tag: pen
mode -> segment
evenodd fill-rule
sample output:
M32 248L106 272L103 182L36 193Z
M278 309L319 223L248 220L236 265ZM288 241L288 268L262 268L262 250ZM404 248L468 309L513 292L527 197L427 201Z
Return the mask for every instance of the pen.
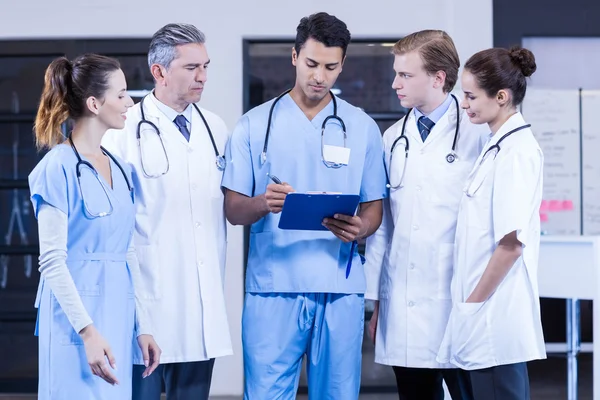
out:
M282 184L282 183L276 176L269 174L267 174L274 183L278 184Z
M357 242L355 239L352 243L350 251L350 255L349 260L347 264L346 273L346 279L348 279L350 272L351 269L354 252L357 244Z

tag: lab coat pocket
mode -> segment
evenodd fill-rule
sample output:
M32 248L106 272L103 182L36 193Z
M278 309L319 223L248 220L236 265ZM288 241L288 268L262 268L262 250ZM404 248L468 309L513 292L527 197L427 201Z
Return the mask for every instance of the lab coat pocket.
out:
M453 271L454 249L454 244L441 244L439 247L437 260L438 264L437 273L437 298L441 300L447 300L451 299L451 282Z
M481 193L481 197L468 198L468 201L475 203L470 204L466 212L467 214L467 224L468 228L473 228L473 231L480 235L482 230L487 232L493 223L492 219L491 204L491 194Z
M490 331L487 311L487 302L481 303L454 303L454 309L455 313L452 325L453 329L453 362L466 370L478 368L478 366L489 361L492 353Z
M139 283L140 287L136 287L135 290L136 294L142 299L157 300L161 298L160 269L161 262L159 259L154 245L137 245L136 249L140 270L140 275L141 279Z

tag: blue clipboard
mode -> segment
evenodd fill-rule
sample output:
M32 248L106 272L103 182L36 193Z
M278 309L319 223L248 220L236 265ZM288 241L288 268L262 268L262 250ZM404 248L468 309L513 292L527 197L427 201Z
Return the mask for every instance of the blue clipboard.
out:
M323 218L331 218L336 214L355 215L360 199L360 195L348 194L306 193L294 193L287 194L285 199L278 227L281 229L296 230L306 230L323 231L327 230L322 224Z

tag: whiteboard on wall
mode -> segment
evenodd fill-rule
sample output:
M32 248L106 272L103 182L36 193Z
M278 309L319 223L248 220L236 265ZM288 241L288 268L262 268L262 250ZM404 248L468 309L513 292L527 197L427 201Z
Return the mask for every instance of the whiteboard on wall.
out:
M583 231L584 235L600 235L600 122L600 91L582 91L581 96L581 127L583 142L582 150L583 162Z
M522 40L522 46L533 52L537 67L528 84L528 88L567 89L575 90L579 88L590 89L600 89L600 76L597 72L600 68L600 37L527 37Z
M526 121L532 125L532 130L544 154L544 180L543 199L540 211L540 216L542 223L542 230L545 234L562 235L581 235L582 206L581 201L581 161L580 96L578 90L549 90L532 88L528 90L522 106L522 112Z

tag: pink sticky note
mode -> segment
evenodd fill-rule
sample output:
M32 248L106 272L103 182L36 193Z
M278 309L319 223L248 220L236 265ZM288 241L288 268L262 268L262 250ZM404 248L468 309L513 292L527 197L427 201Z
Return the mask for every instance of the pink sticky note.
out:
M565 200L564 202L563 200L562 206L563 210L568 211L572 210L574 209L573 205L573 201L569 200Z
M540 213L540 220L542 223L547 222L548 222L548 214L544 213Z
M542 200L540 208L540 212L547 212L549 209L548 201L546 200Z
M549 203L549 211L553 212L557 212L562 210L562 202L558 200L551 200Z

